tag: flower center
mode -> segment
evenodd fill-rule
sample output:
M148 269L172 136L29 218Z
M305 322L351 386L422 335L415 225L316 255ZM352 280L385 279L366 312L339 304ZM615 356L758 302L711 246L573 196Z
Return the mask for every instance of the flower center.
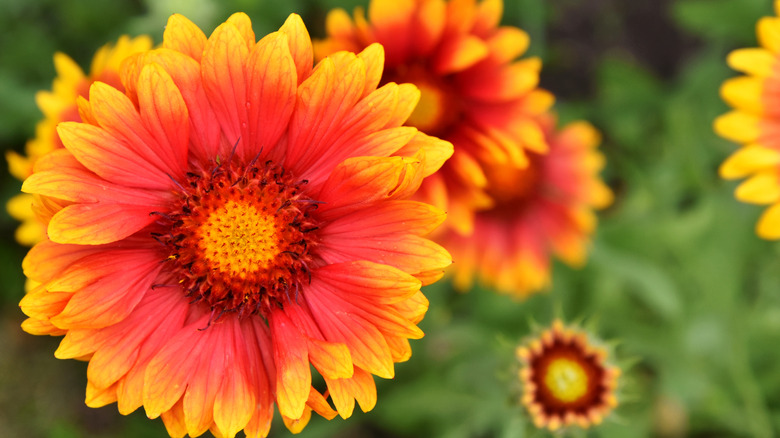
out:
M510 205L515 206L526 201L536 193L539 187L540 179L540 160L529 155L530 161L527 167L523 168L518 168L509 164L486 166L486 175L488 179L487 192L495 200L497 205Z
M588 380L587 373L579 363L565 358L556 358L548 366L544 379L544 383L551 395L560 401L566 403L571 403L576 401L587 393L588 385Z
M266 315L274 307L295 299L302 286L310 282L310 269L317 261L311 250L317 246L317 221L311 215L318 205L302 192L307 181L298 181L281 167L269 161L261 166L215 166L212 170L188 173L188 180L180 195L180 206L160 221L166 231L154 236L168 248L170 261L181 285L193 301L207 304L217 319L227 312L234 312L243 317L254 314Z
M421 93L420 100L405 124L415 127L427 134L442 137L446 137L450 130L458 121L461 117L463 112L458 100L457 95L449 79L432 75L429 68L421 65L402 65L389 70L385 74L386 82L411 83L417 86Z
M424 132L431 132L437 129L440 122L444 116L445 106L445 97L439 88L429 84L421 83L417 85L421 93L420 100L406 123L419 129Z
M278 242L279 238L279 230L273 216L258 210L257 206L250 203L239 203L231 199L221 207L211 212L206 220L199 228L198 232L200 240L198 244L204 256L214 268L223 273L235 276L244 276L249 272L253 272L266 267L277 257L280 251Z

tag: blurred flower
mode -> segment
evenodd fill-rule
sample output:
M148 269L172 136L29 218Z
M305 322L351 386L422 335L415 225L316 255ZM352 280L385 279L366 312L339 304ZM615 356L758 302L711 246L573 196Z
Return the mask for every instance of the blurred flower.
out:
M339 50L357 51L375 42L382 43L386 53L384 82L411 82L421 89L420 102L406 123L424 132L452 142L455 148L454 155L437 174L425 181L421 193L425 198L448 212L448 226L463 235L470 235L474 228L474 210L489 208L493 202L486 189L489 177L487 169L492 166L525 167L529 163L528 153L541 154L548 150L543 133L535 118L551 106L554 99L550 93L537 88L541 62L537 57L514 61L527 50L529 36L518 28L498 25L503 11L502 0L451 0L372 0L368 7L368 21L362 8L356 8L353 19L341 8L328 13L326 25L328 39L315 43L315 56L319 58Z
M556 320L549 329L545 330L540 336L517 349L517 356L524 365L519 374L523 385L522 402L532 417L536 427L553 430L574 425L584 428L599 424L617 404L614 392L620 372L619 368L606 364L607 351L592 345L584 332L565 327L560 320Z
M453 255L455 284L458 289L469 290L476 276L487 286L521 298L550 284L550 258L552 252L569 265L580 266L585 262L589 237L598 222L592 209L605 207L612 202L612 193L597 176L604 164L604 158L597 148L600 141L599 133L587 122L575 122L556 131L554 116L540 118L550 148L547 154L528 153L530 166L521 169L510 165L497 165L485 166L488 183L487 188L489 194L495 201L494 208L476 213L474 235L467 238L449 230L438 239Z
M79 66L69 57L62 53L55 53L54 60L57 77L53 82L51 91L39 91L36 95L37 103L45 117L36 125L36 137L28 141L25 147L26 157L13 151L6 152L10 173L19 180L23 180L31 174L35 163L40 157L51 151L63 147L55 128L62 121L82 121L76 101L80 98L87 99L90 85L96 81L104 82L117 88L123 90L119 75L121 62L130 55L150 49L152 45L151 37L145 35L133 38L122 36L113 44L106 44L97 51L92 61L89 75L85 74ZM45 238L45 227L35 216L32 210L33 196L28 194L20 194L11 199L7 205L8 214L23 223L16 231L16 239L20 244L31 246Z
M767 239L780 239L780 173L777 168L780 163L780 112L777 108L777 95L780 84L780 71L777 67L780 60L780 17L765 17L758 21L757 32L760 48L736 49L726 58L729 66L747 75L726 80L721 88L721 96L734 110L717 118L714 125L716 134L743 145L720 166L720 176L727 179L749 178L737 187L735 197L743 202L770 206L759 219L756 229L758 236ZM780 16L780 1L775 1L776 12Z
M689 408L678 398L671 395L658 395L653 404L653 431L655 436L667 438L676 438L690 436L690 427Z
M395 363L411 357L408 339L423 337L417 325L428 308L420 286L435 281L452 261L445 249L422 237L444 220L444 213L430 205L407 200L453 151L450 144L402 126L418 97L415 87L390 84L377 89L382 69L382 47L374 44L359 54L340 52L312 67L312 42L299 16L291 15L282 28L257 42L248 16L238 12L209 36L180 14L169 18L162 48L135 55L125 62L121 77L125 92L98 81L89 88L89 101L78 101L83 123L63 122L57 129L65 147L40 158L22 190L40 196L36 207L48 224L48 239L33 247L24 261L25 275L41 283L19 303L29 318L22 327L32 334L66 334L55 356L89 360L86 404L95 407L115 402L123 415L143 406L150 418L161 416L171 436L200 435L210 429L217 437L232 437L243 429L249 437L267 435L276 403L289 430L301 431L314 411L328 418L350 416L356 400L365 412L377 402L373 376L393 378ZM321 374L328 389L324 394L312 387L311 365ZM325 400L329 393L336 410Z

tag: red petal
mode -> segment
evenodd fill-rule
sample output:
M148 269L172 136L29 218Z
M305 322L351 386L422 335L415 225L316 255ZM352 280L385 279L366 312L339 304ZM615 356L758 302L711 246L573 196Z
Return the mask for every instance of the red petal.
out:
M369 300L380 306L386 304L393 304L407 299L420 291L420 281L410 275L390 266L364 261L330 264L316 270L316 274L318 278L335 290L343 290L354 296Z
M425 238L413 235L398 233L394 234L367 237L356 240L345 234L334 236L323 236L320 249L320 253L324 259L330 263L364 260L395 267L412 275L429 271L442 270L452 263L452 258L446 250L437 244Z
M257 41L252 27L251 21L247 14L240 12L235 12L225 21L232 24L239 30L239 32L246 43L248 49L251 49Z
M199 62L206 42L206 37L202 30L188 19L180 14L173 14L168 19L163 36L163 47L178 51L193 58Z
M337 274L332 277L325 276L319 277L319 269L316 274L322 283L318 284L317 293L328 296L327 300L332 300L334 306L338 306L345 313L361 317L378 329L384 334L417 339L422 337L423 333L410 321L397 312L390 306L384 305L381 298L375 298L377 289L387 285L387 278L381 277L375 282L372 274L364 271L360 274L352 276L348 273ZM419 291L419 281L410 276L411 280L405 278L407 282L412 284L411 288L407 287L400 294L395 291L384 289L388 295L404 295L402 300ZM351 268L370 267L365 264L338 264L330 271L347 270ZM351 282L345 283L338 282L342 278ZM404 275L396 270L393 274L397 274ZM382 265L373 265L378 268Z
M363 412L368 412L376 405L377 397L376 388L371 374L360 368L355 368L355 372L352 378L335 380L325 379L332 399L341 417L346 419L351 416L354 408L354 401L357 400Z
M315 279L305 293L306 298L311 308L312 314L326 339L331 342L347 344L354 364L382 377L391 378L394 374L391 354L382 334L373 324L365 319L355 307L344 301L328 290L325 284Z
M149 214L155 210L154 206L146 206L111 204L78 204L65 207L52 217L48 227L48 235L51 240L58 243L73 243L93 245L115 242L125 238L140 230L154 221L155 217Z
M296 14L291 13L279 31L287 34L290 50L296 65L298 85L309 77L312 69L313 61L313 51L311 38L300 16Z
M106 180L122 186L152 189L169 189L172 185L170 178L160 169L149 162L146 158L127 146L127 144L100 127L76 122L64 122L58 125L57 131L64 145L82 165Z
M370 207L382 201L397 198L406 198L416 191L422 180L422 163L419 159L404 157L358 157L345 160L335 168L323 186L317 199L324 201L319 210L322 217L330 219L361 209Z
M387 66L395 66L408 59L414 43L414 30L412 26L416 7L416 2L412 0L374 0L369 3L368 12L368 17L374 29L375 39L385 47Z
M247 437L264 437L268 435L274 411L274 396L272 392L272 387L275 383L276 372L273 362L272 344L269 337L269 331L264 322L254 318L247 318L241 323L246 341L247 357L249 362L250 376L257 403L252 417L244 430Z
M438 227L446 218L446 214L437 208L425 203L406 200L391 200L379 204L370 209L363 209L341 216L323 228L322 234L329 236L340 236L359 239L368 238L374 236L398 233L421 235L426 235Z
M148 290L162 267L158 253L152 250L112 250L101 252L81 259L64 272L61 279L57 279L48 286L53 291L75 292L63 311L51 319L52 323L62 328L100 328L120 322L130 314ZM76 283L66 284L65 278L77 278ZM79 283L86 283L82 287Z
M253 388L252 363L248 356L246 346L247 340L244 335L244 326L236 322L232 324L233 328L232 345L228 336L224 340L228 371L225 376L214 404L214 423L221 436L228 437L233 437L247 425L255 412L258 401L254 393L261 388Z
M283 311L273 311L269 319L269 323L273 345L274 361L277 370L276 385L277 404L282 415L292 418L299 418L303 415L311 384L311 375L308 356L306 339Z
M189 152L203 162L207 162L215 157L220 146L221 129L204 90L200 64L191 58L175 51L163 49L146 52L126 60L124 64L124 74L126 78L126 90L129 95L134 95L141 72L144 66L153 63L161 65L170 76L181 94L186 104L189 117L190 143Z
M245 139L241 144L244 149L239 155L251 160L261 150L267 153L274 148L282 134L286 132L296 100L297 85L294 61L290 53L287 38L284 33L274 33L265 37L253 48L249 58L246 79L248 84L247 95L248 118L249 122Z
M444 75L461 72L475 65L482 60L488 57L489 53L488 45L480 38L469 35L465 35L458 38L445 39L441 48L440 48L434 61L434 67L437 74Z
M353 61L337 70L333 60L325 59L320 63L309 78L300 85L298 102L290 123L288 147L285 166L299 175L309 175L305 172L326 152L331 148L334 141L343 135L346 128L344 121L346 116L360 99L366 80L366 71L364 62L353 55Z
M242 35L235 25L228 23L222 23L212 34L205 47L201 64L202 68L203 84L206 94L221 128L230 148L240 140L242 126L248 124L246 101L246 81L245 74L249 51ZM229 149L221 152L226 155L230 153Z
M349 350L346 345L339 343L334 343L313 339L309 339L307 344L309 359L311 363L320 373L324 377L333 379L351 377L353 373L353 366Z
M28 193L33 193L56 198L62 200L81 203L94 203L102 201L110 203L121 203L135 205L155 205L164 206L171 195L167 192L139 189L111 183L99 177L88 170L80 163L67 150L61 149L52 152L36 161L36 172L26 179L21 189Z
M160 180L168 175L175 177L182 176L184 171L177 162L171 160L168 154L160 152L165 149L153 138L144 125L132 101L123 93L101 82L94 82L90 88L90 101L95 118L104 130L118 142L157 169L156 179Z
M181 94L170 75L159 64L149 64L142 69L138 83L138 96L141 118L160 147L157 152L168 162L175 163L176 168L184 170L187 166L187 159L189 140L189 116L185 102Z
M64 245L55 243L48 240L45 240L35 245L28 253L24 259L22 265L25 276L42 283L49 282L55 275L59 275L65 268L77 260L96 252L101 252L106 249L102 247L75 245Z

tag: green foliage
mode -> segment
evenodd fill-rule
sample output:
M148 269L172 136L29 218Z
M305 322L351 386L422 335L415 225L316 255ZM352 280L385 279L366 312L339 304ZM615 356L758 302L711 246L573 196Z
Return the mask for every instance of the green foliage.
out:
M770 2L763 0L681 0L673 3L671 11L680 26L711 41L725 41L740 44L752 43L755 35L755 30L756 17L770 14L771 10L769 6Z

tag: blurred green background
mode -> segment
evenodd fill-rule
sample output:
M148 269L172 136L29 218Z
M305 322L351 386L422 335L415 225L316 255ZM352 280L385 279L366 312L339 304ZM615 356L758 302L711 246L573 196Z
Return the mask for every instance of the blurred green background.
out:
M721 81L736 74L725 66L725 55L735 48L756 46L754 27L759 17L772 14L770 0L506 0L504 24L518 25L532 34L531 53L543 58L542 86L555 93L562 120L588 119L602 131L608 166L604 176L617 195L615 204L603 213L588 265L578 272L556 263L553 289L522 303L480 289L464 295L454 294L444 282L427 289L432 306L421 326L428 336L414 343L412 360L398 366L395 381L379 381L379 402L372 412L329 422L315 416L300 437L532 437L549 435L533 430L517 400L520 392L513 347L531 332L532 321L545 325L557 316L580 321L616 346L617 363L624 367L617 412L600 427L574 436L615 437L772 437L780 434L780 245L759 240L752 231L761 208L737 203L731 194L737 183L721 181L715 173L720 162L736 147L711 133L712 120L727 109L717 95ZM291 11L302 15L313 36L322 36L325 11L338 5L351 10L360 0L163 0L81 1L71 0L0 0L0 146L21 151L41 115L34 103L35 90L50 88L54 73L52 54L63 50L86 69L96 48L124 34L151 33L159 43L168 14L184 13L208 32L235 10L249 13L258 36L276 29ZM0 214L0 437L167 437L160 420L148 421L142 411L123 418L113 405L97 410L83 406L86 363L55 360L56 339L26 335L18 327L24 317L16 305L24 293L20 262L26 250L13 242L14 221L4 212ZM20 185L0 165L3 201L18 192ZM290 436L277 417L271 437Z

